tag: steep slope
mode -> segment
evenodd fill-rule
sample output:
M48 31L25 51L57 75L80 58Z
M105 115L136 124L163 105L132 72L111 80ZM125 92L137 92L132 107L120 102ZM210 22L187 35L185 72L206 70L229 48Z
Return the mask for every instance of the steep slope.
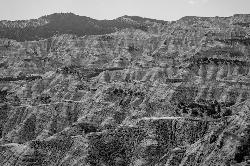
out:
M127 16L117 19L130 25L145 22L149 27L147 31L141 29L129 28L105 35L92 35L80 37L73 35L60 35L37 41L18 42L10 39L2 39L0 43L0 69L0 101L1 105L0 124L1 137L0 144L0 165L64 165L115 166L119 165L156 166L166 165L170 166L179 165L246 165L249 161L249 120L250 70L249 57L250 47L249 15L235 15L231 17L216 18L185 17L177 21L162 25L161 21L150 20L142 18Z

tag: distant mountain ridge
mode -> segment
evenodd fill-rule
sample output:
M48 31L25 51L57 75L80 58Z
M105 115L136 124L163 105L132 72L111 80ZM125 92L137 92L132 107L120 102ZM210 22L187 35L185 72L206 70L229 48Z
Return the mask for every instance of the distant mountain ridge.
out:
M149 31L155 28L155 24L160 27L167 26L172 24L188 26L190 25L201 24L205 27L211 28L228 26L229 24L234 25L238 25L246 27L249 27L250 23L250 14L236 14L232 16L228 17L206 17L190 16L186 16L176 21L167 21L148 18L137 16L131 16L125 15L112 20L99 20L84 16L80 16L72 13L53 13L55 14L46 15L41 17L37 19L23 20L12 21L4 20L0 21L0 38L4 38L13 39L17 41L31 41L49 38L56 35L67 34L72 34L77 36L94 35L99 35L108 34L124 29L129 28L140 29L144 31Z
M74 34L78 36L91 35L99 35L111 33L121 29L130 28L134 28L138 29L147 30L147 21L164 24L168 21L159 20L144 18L136 16L123 16L116 19L110 20L99 20L93 19L89 17L76 15L72 13L54 13L54 14L43 16L37 19L26 20L10 21L0 21L0 38L6 38L13 39L19 41L24 41L37 40L51 37L55 35L66 34Z

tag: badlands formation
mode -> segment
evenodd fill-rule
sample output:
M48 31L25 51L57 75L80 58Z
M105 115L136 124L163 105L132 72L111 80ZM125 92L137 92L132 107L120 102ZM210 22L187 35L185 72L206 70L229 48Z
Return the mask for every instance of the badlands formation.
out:
M114 20L94 20L90 18L77 16L73 14L55 14L37 19L13 22L5 21L0 21L0 166L141 166L243 166L250 165L250 20L250 15L236 15L229 17L184 17L179 20L170 22L138 17L124 16Z

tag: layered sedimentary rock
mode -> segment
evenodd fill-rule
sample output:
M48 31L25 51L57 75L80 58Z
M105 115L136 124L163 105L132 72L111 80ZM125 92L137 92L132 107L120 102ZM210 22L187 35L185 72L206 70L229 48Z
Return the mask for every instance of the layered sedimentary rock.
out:
M156 165L246 165L249 159L249 116L250 74L248 15L235 15L231 17L219 18L185 17L177 21L164 23L156 20L151 20L147 22L148 29L123 29L113 33L104 35L94 35L78 37L74 35L60 35L37 41L18 42L10 39L0 39L0 135L0 165L104 165L108 166L125 165ZM126 16L117 20L133 24L143 21L139 18Z

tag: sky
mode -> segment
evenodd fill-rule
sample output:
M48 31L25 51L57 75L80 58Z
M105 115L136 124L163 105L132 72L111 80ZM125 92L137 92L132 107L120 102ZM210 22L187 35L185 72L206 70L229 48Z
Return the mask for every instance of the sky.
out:
M32 19L42 17L40 16L48 15L53 13L70 12L83 16L87 16L96 19L113 19L124 15L145 17L159 19L169 21L177 20L185 16L220 16L224 17L227 16L231 16L234 14L250 14L250 0L0 0L0 20L15 20Z

